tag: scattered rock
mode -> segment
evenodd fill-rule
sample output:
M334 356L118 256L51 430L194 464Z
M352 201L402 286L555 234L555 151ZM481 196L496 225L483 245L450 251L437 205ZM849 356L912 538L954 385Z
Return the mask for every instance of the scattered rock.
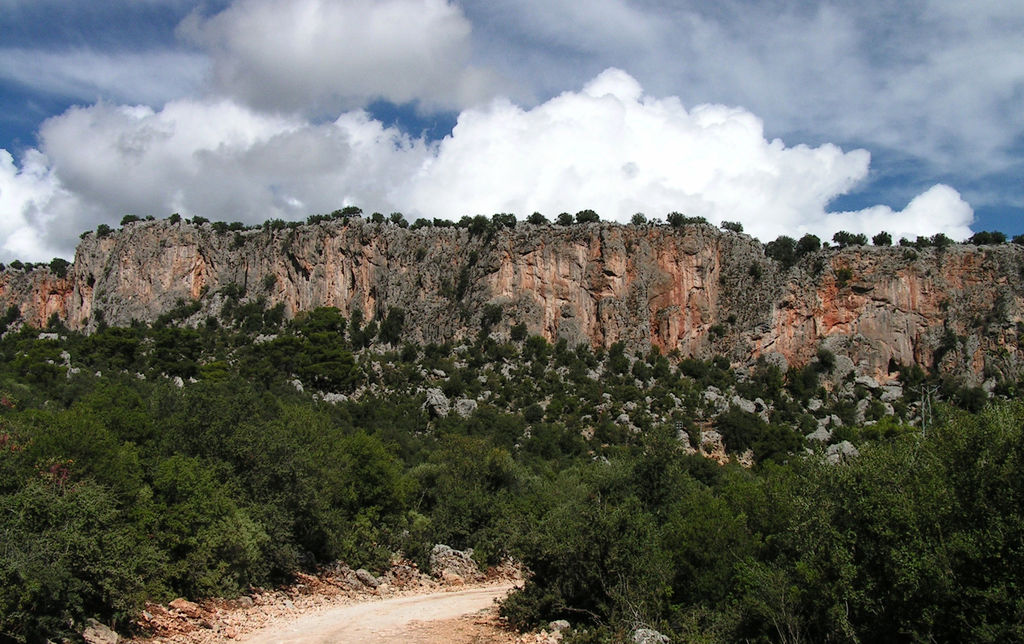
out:
M837 464L859 456L859 451L849 441L845 441L829 446L826 451L826 458L830 463Z
M441 389L437 388L430 388L426 390L426 399L423 408L439 417L447 417L450 412L451 406L449 401Z
M109 627L92 618L86 619L86 627L82 634L83 639L89 644L117 644L120 639L119 635Z
M177 598L168 604L169 608L176 610L189 617L193 617L193 618L201 616L204 613L198 605L183 598Z
M380 585L380 581L373 575L364 569L357 569L354 574L357 580L364 585L371 588L376 588Z
M294 386L297 391L301 393L305 390L300 380L294 379L290 381L290 385Z
M756 404L752 401L743 398L737 395L734 395L731 400L731 404L739 408L743 411L750 414L755 414L757 410Z
M473 414L478 409L478 404L476 400L465 398L461 398L455 401L454 411L461 417L466 418Z
M482 576L476 563L472 558L472 548L465 551L455 550L444 544L436 544L431 552L430 559L431 574L444 580L476 580Z
M737 463L745 468L752 468L755 464L753 451L751 449L747 449L747 450L737 457Z
M563 619L564 620L557 620L550 622L548 626L548 630L554 633L560 633L564 631L569 629L571 625L568 621Z
M823 407L823 403L820 399L816 398L810 398L807 403L807 409L810 411L817 411Z
M640 628L633 632L633 644L669 644L670 638L653 629L645 628Z
M832 432L823 426L819 426L818 429L813 432L806 435L805 437L808 441L817 442L824 444L828 442L831 438Z

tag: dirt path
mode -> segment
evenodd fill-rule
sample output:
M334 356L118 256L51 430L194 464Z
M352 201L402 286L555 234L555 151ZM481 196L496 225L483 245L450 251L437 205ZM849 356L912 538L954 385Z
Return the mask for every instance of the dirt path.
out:
M469 616L493 608L495 600L503 598L514 586L510 582L460 591L408 596L342 606L316 614L304 616L283 624L279 624L245 637L241 641L251 644L316 643L341 644L399 642L422 644L439 644L501 642L508 642L497 629L492 629Z

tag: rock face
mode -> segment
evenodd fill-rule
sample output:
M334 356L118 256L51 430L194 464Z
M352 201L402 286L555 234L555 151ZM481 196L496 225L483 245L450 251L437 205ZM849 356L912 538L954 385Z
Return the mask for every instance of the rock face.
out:
M858 373L887 383L891 364L916 364L974 375L979 381L984 372L1015 378L1021 369L1018 323L1024 322L1024 248L1011 244L926 249L861 247L814 252L789 269L765 257L763 244L749 237L700 224L683 228L591 224L566 227L521 225L474 236L467 229L430 227L413 230L351 218L301 226L218 232L211 224L159 221L133 223L108 236L85 235L68 274L61 279L46 269L0 271L0 307L16 306L26 321L41 327L54 313L71 328L92 331L102 322L122 326L183 309L186 323L197 324L232 298L282 306L286 317L323 305L362 313L364 319L383 319L393 307L405 312L405 339L421 342L455 341L476 335L488 304L499 306L503 315L495 330L505 331L518 322L552 341L560 338L605 347L619 341L638 351L653 345L688 357L726 356L737 364L763 357L777 364L805 365L822 346L851 361Z

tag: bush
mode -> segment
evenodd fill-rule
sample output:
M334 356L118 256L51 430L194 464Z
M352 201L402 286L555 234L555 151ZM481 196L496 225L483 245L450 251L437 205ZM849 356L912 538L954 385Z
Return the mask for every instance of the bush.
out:
M720 225L721 229L727 231L738 233L743 233L743 227L742 223L738 222L728 221L722 221Z
M74 482L65 479L66 470L46 470L46 477L34 477L13 493L0 496L0 530L4 543L0 560L0 636L22 642L33 642L61 636L74 637L86 617L96 616L107 621L126 620L141 604L144 598L143 574L151 574L161 565L148 541L137 538L125 523L112 494L101 486L86 481Z
M817 252L821 247L820 239L816 236L811 234L806 234L797 242L796 249L796 253L798 258L810 253Z
M590 223L595 223L600 221L600 217L595 211L588 209L582 210L576 213L575 219L577 223L581 224Z
M541 225L545 225L549 223L548 219L544 215L539 212L534 212L526 220L529 224L537 226Z
M1006 236L1004 233L995 231L980 231L971 236L968 240L968 243L975 245L985 245L1002 244L1006 242Z
M835 277L837 288L842 288L846 286L849 281L853 276L852 270L845 267L843 267L835 270Z
M773 241L768 243L765 247L765 255L775 261L780 262L786 269L795 263L797 258L796 249L796 240L789 236L781 235Z
M862 246L867 244L867 237L863 234L854 234L847 231L839 231L833 235L833 242L835 242L839 248L844 248L848 246L858 245Z
M873 245L878 246L887 247L892 245L892 236L888 232L882 231L872 237L872 241Z

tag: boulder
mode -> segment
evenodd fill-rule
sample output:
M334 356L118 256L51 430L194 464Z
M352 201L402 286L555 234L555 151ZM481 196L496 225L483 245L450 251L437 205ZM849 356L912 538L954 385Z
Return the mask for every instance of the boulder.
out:
M478 404L476 400L465 398L461 398L456 401L454 407L455 412L461 417L464 418L468 417L474 413L478 408Z
M365 586L371 588L376 588L380 585L380 581L373 575L364 569L359 569L354 572L354 574L357 580Z
M734 395L731 400L731 404L737 407L743 411L750 414L755 414L757 411L757 407L754 402L743 398L737 395Z
M120 640L119 635L109 627L92 618L86 619L86 627L82 633L83 638L87 644L117 644Z
M441 389L437 388L430 388L426 390L426 399L423 408L437 416L442 417L447 417L451 408L450 402Z
M818 442L823 444L828 442L831 438L831 433L826 427L819 426L818 429L811 433L807 434L805 438L809 441Z
M633 634L633 644L669 644L671 638L655 630L647 628L638 628Z
M201 616L203 611L198 605L183 598L176 598L169 603L168 607L190 617L196 618Z
M837 464L859 456L859 451L849 441L845 441L829 446L826 451L826 458L830 463Z
M566 620L562 619L563 620L557 620L550 622L548 626L548 630L553 633L560 633L567 630L571 627L570 623Z
M478 579L482 576L476 563L472 558L472 548L465 551L455 550L444 544L436 544L432 550L429 559L431 574L441 579L454 581L463 580L469 581Z

